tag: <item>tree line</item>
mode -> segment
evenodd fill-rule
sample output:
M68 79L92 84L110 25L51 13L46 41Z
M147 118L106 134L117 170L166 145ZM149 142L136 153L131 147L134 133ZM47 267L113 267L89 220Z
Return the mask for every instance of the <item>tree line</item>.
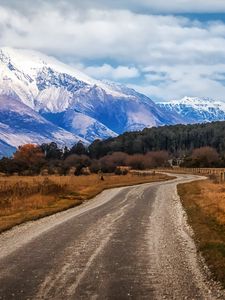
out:
M137 154L131 155L121 152L114 152L97 159L91 156L89 149L84 146L80 141L70 149L66 147L62 149L58 147L56 143L52 143L39 145L27 144L19 147L13 156L10 158L5 157L0 160L0 173L11 175L13 174L24 175L37 175L45 173L49 174L68 175L66 174L75 175L82 175L85 169L87 173L97 173L101 172L106 173L112 173L114 172L119 175L124 175L128 172L119 168L119 167L123 166L141 170L163 166L168 166L168 153L165 151L151 152L144 154Z
M170 154L176 157L181 157L190 154L194 149L204 147L212 147L220 154L224 154L225 150L225 122L213 122L211 123L188 125L176 125L157 127L147 128L142 131L136 132L127 132L115 138L113 138L103 141L97 140L92 143L89 148L92 157L99 158L109 153L119 151L131 154L135 154L137 153L144 154L150 151L166 151Z
M213 123L186 125L179 125L147 128L142 131L125 133L115 138L111 138L106 140L96 140L86 148L80 141L71 148L66 147L62 148L58 147L56 143L47 143L40 145L34 145L30 144L19 147L11 159L5 157L0 160L0 172L8 174L12 174L17 173L23 175L28 175L39 174L45 169L50 174L55 174L66 175L73 167L75 175L80 175L83 168L89 168L91 172L113 172L117 171L118 166L127 166L136 169L145 169L169 166L169 161L176 165L178 161L182 166L189 167L225 167L225 122L213 122Z

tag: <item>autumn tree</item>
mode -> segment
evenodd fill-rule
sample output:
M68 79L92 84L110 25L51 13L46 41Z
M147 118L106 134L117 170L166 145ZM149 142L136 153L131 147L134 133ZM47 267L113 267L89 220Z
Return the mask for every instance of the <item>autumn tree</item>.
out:
M127 157L128 159L128 154L121 152L114 152L113 154L107 155L103 157L99 160L100 162L101 170L104 172L114 172L116 168L116 167L120 166L124 166L126 165Z
M145 165L145 156L142 154L133 154L135 155L131 155L127 157L126 164L132 168L133 169L144 170L146 168Z
M19 147L15 153L13 157L14 163L15 163L17 167L19 172L26 170L30 170L32 172L38 172L43 164L44 164L44 154L42 150L39 146L32 144L26 144L24 145Z
M201 147L193 150L190 156L187 156L184 161L182 165L182 166L187 167L215 167L219 166L220 162L220 160L218 152L214 148L206 146L207 147Z
M103 157L99 160L100 164L100 168L103 172L107 173L111 173L114 172L117 166L117 165L112 156L113 155L107 155Z
M80 155L72 154L65 159L64 163L64 167L67 172L71 167L75 167L76 169L76 175L80 175L81 170L85 167L89 167L91 163L91 161L89 157L85 155Z
M216 164L219 160L219 156L217 150L211 147L202 147L194 150L193 151L191 157L192 159L198 167L209 167Z
M153 152L148 152L145 156L145 163L146 168L152 168L163 167L168 165L169 155L167 151L151 151Z

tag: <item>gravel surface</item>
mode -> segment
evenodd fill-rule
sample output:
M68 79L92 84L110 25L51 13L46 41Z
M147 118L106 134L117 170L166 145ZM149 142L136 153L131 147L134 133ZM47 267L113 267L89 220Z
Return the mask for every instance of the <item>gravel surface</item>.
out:
M92 200L79 207L33 222L26 223L0 235L0 299L129 299L225 299L225 295L218 285L209 279L207 267L197 253L192 237L193 233L187 224L185 215L178 196L176 187L178 183L186 182L201 178L191 175L177 175L177 179L166 182L153 183L130 187L108 190L103 192Z

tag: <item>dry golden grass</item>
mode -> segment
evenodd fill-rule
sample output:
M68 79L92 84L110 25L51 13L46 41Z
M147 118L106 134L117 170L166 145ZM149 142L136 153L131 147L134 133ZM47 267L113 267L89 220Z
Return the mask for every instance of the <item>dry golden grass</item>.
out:
M6 177L0 177L0 232L23 222L36 219L45 216L73 207L80 204L84 201L93 197L105 189L115 187L131 185L163 180L167 180L171 177L161 174L145 176L135 176L129 174L125 176L111 175L104 175L104 181L100 180L99 175L81 176L54 176L44 177L40 176L32 177L20 177L16 176Z
M220 223L225 225L225 184L216 184L208 180L207 181L199 183L199 184L201 195L200 199L198 201L199 206L202 208L205 213L214 216L217 220Z
M194 200L196 203L202 210L205 214L212 216L220 223L225 225L225 183L221 184L215 183L209 180L204 180L206 181L199 181L192 183L186 185L190 187L190 191L199 191L194 193L195 198ZM189 192L189 197L193 197L193 192Z
M206 179L205 181L200 181L184 184L178 186L178 191L185 209L187 213L189 222L194 231L197 244L199 249L202 253L216 280L220 280L225 288L225 184L218 184Z

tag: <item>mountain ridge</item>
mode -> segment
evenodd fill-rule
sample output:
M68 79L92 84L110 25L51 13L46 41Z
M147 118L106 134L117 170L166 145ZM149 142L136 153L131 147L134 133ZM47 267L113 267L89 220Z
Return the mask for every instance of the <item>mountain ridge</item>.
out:
M128 131L139 131L145 128L167 125L197 123L225 120L225 104L208 98L186 97L168 102L155 103L148 97L131 88L114 82L97 80L90 77L80 71L53 58L35 51L10 48L0 48L0 152L0 156L11 152L22 143L38 143L54 141L61 146L65 145L70 146L81 140L85 145L96 139L105 139L116 136Z
M184 120L183 122L184 124L201 123L217 121L225 121L225 103L221 101L209 98L203 97L188 97L186 96L179 100L170 100L172 101L157 103L160 107L165 109L169 112L173 114L177 114L180 118Z
M113 137L126 131L135 130L140 130L146 127L157 126L167 124L174 124L178 121L170 115L169 117L164 109L155 104L150 98L127 87L114 83L109 83L93 79L79 71L53 58L35 51L9 48L0 48L0 95L10 99L15 98L19 108L21 103L30 108L28 115L32 116L42 122L48 122L50 128L54 125L54 131L66 135L71 135L71 144L80 139L88 143L92 142L95 139ZM27 133L26 128L22 128L22 123L20 118L20 123L16 126ZM50 129L48 137L52 137ZM14 109L8 107L9 112ZM12 146L18 145L16 141ZM43 137L46 138L47 130ZM42 133L37 131L37 135ZM28 140L24 138L24 143Z

